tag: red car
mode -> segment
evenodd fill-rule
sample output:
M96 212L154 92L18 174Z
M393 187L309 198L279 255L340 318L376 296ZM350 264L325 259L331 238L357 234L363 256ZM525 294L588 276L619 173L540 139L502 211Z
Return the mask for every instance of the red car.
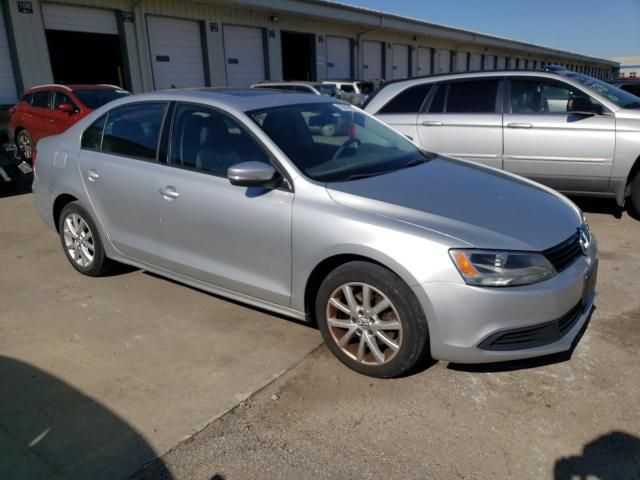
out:
M53 84L39 86L28 89L19 101L10 111L11 115L9 123L10 130L21 153L26 160L31 160L33 147L41 138L62 132L94 110L106 103L130 94L119 87L110 85L65 85Z

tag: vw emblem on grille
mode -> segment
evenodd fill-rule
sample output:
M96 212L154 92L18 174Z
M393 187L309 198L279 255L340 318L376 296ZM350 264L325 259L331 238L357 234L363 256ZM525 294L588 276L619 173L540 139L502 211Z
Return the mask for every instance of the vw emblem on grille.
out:
M583 226L579 228L579 242L583 255L587 255L589 250L590 244L590 236L588 230Z

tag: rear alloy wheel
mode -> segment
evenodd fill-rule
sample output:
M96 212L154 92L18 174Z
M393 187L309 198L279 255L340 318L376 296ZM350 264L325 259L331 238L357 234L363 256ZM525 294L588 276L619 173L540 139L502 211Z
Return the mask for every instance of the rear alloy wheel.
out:
M16 144L20 153L25 160L31 161L32 157L33 146L33 142L31 137L29 133L25 130L21 130L18 134L16 138Z
M424 312L412 291L399 277L383 267L365 262L350 262L336 269L325 279L318 292L316 311L318 324L326 344L341 361L351 368L366 375L383 378L395 377L407 372L428 352L428 330Z
M112 264L106 256L96 227L91 217L78 202L72 202L64 207L61 214L59 224L59 232L64 252L72 266L81 273L90 276L99 276L106 272Z

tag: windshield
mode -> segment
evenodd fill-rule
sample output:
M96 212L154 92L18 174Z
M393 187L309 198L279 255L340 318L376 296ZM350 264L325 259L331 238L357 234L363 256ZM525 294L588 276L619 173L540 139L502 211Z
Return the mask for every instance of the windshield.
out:
M407 139L384 124L350 105L339 103L317 103L276 107L248 112L250 116L295 164L304 174L312 179L323 182L346 181L387 173L427 161L429 157Z
M317 84L313 86L319 91L321 95L326 96L337 96L337 90L335 86L334 85L326 84Z
M130 95L130 93L124 90L116 89L108 89L89 89L75 90L74 93L83 104L90 109L96 109L111 101Z
M580 83L592 91L606 98L621 108L640 108L640 99L634 95L614 86L586 75L571 72L571 73L566 74L566 76Z

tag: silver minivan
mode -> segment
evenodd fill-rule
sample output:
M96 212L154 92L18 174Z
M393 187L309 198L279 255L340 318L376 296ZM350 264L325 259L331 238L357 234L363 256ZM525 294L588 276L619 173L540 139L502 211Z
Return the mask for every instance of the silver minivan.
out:
M640 122L640 98L589 76L565 70L553 72L516 70L441 75L386 83L365 105L364 110L374 115L428 150L506 170L529 178L568 194L611 197L622 207L629 197L634 211L640 212Z

